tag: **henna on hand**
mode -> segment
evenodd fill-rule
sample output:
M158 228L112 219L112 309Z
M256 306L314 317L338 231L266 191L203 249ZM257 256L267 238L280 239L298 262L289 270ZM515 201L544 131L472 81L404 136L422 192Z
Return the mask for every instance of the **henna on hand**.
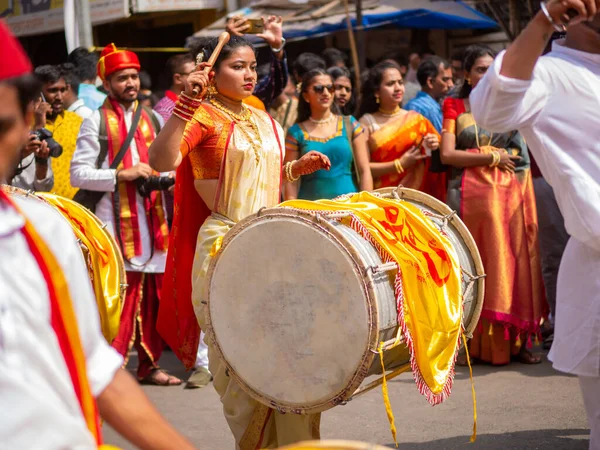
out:
M330 170L331 166L331 162L327 156L317 151L310 151L299 159L295 161L292 167L292 175L295 177L311 174L321 169Z

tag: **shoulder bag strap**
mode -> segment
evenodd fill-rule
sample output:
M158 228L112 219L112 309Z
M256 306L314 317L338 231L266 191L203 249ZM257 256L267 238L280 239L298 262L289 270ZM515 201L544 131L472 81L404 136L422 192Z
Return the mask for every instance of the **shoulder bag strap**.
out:
M130 147L130 144L137 129L143 108L139 103L138 106L134 114L130 128L128 133L118 153L113 160L110 166L110 169L116 169L124 157ZM122 252L124 257L124 247L121 234L120 207L120 198L118 186L115 185L115 190L113 193L113 212L115 224L115 233ZM103 128L106 128L105 123ZM118 181L116 181L117 185L118 185Z

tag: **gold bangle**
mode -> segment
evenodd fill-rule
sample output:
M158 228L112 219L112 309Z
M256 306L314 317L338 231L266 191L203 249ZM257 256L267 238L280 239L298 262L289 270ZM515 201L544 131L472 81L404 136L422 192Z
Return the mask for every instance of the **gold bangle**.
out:
M293 177L292 171L293 163L296 161L289 161L284 167L284 169L287 181L292 183L298 181L300 178L300 176L296 177Z
M398 174L400 174L404 173L405 170L402 165L401 162L400 158L398 158L394 160L394 165L396 170Z
M492 157L492 161L489 165L489 167L495 167L499 164L500 160L500 154L496 151L492 151L491 153Z

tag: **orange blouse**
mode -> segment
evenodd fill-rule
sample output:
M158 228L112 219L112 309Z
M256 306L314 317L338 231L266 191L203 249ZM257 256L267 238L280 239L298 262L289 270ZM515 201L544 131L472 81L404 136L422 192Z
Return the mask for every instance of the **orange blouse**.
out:
M193 118L186 126L180 146L180 152L183 158L189 156L194 179L198 180L205 179L218 179L220 171L222 158L232 131L233 123L231 119L203 102L197 110Z

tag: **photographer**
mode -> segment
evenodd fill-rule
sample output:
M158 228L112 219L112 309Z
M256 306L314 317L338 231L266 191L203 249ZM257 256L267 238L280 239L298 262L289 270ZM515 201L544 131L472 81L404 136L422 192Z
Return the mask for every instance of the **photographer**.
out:
M65 74L59 66L45 65L36 68L34 74L42 83L42 92L41 99L35 110L35 122L34 129L38 134L39 140L46 140L53 160L52 165L54 176L54 183L53 192L65 197L72 198L76 191L70 184L69 173L69 168L74 151L77 137L83 119L75 113L66 110L65 101L70 89Z
M159 131L163 121L159 115L140 105L137 100L140 88L139 61L135 52L119 51L112 43L102 51L98 65L98 73L109 95L102 106L83 122L77 141L77 146L71 165L71 181L74 186L88 190L78 192L75 199L91 209L104 222L119 244L125 260L128 287L121 317L119 333L111 345L127 359L132 342L137 349L139 362L137 374L141 382L165 386L181 384L181 380L162 371L157 365L165 344L156 330L156 320L168 245L168 230L162 192L173 184L173 178L159 176L148 164L148 149Z
M38 135L31 132L27 143L22 151L22 158L16 169L10 184L23 189L44 192L48 192L52 190L54 183L54 178L50 163L49 155L50 151L46 141L40 141Z

